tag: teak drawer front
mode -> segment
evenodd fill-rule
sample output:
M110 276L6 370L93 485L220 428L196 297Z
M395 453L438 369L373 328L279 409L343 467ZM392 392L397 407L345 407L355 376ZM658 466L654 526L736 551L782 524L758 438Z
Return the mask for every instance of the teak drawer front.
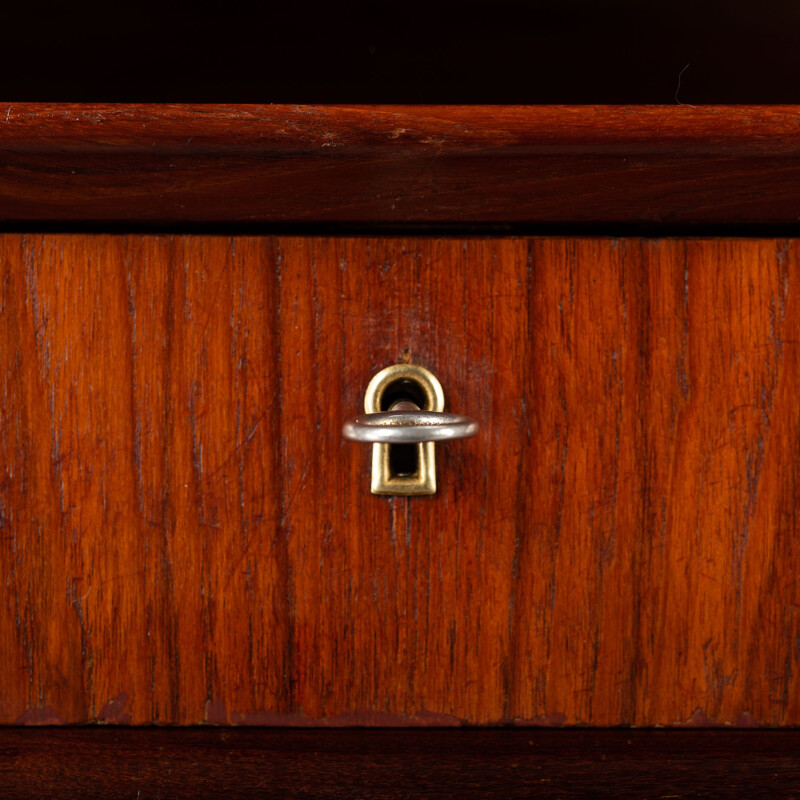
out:
M786 239L352 238L6 234L0 238L0 567L4 580L0 617L0 721L287 724L800 724L800 546L797 539L800 359L800 243ZM403 359L429 367L442 380L449 408L480 419L477 439L438 448L439 494L425 498L381 498L369 494L369 448L341 440L341 423L361 409L365 385L377 370Z

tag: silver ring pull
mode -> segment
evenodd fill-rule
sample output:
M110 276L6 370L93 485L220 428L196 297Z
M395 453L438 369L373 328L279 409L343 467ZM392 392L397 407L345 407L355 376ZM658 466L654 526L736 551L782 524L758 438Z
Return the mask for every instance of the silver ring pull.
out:
M479 427L477 421L469 417L442 412L422 411L414 404L406 401L402 401L393 405L389 411L362 415L346 422L343 427L343 437L352 441L393 444L409 444L425 442L433 442L469 438L476 435Z

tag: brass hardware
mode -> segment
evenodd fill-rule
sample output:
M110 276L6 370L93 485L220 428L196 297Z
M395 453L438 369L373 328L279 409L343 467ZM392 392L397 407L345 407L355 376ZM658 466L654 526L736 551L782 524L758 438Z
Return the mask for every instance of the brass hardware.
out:
M416 448L417 471L410 475L394 475L390 461L391 447L396 446L385 443L373 443L371 492L375 494L414 495L427 495L436 493L435 447L433 442L420 442L409 446ZM406 380L423 391L424 403L420 406L426 411L444 412L444 396L442 386L436 377L426 369L417 365L397 364L383 369L372 378L365 392L364 409L368 415L386 410L381 406L385 392L391 386Z
M427 495L436 493L435 441L475 436L479 424L467 417L444 413L444 396L441 384L431 372L421 366L405 364L398 364L383 369L372 378L366 390L364 404L366 415L349 421L343 427L343 437L356 441L373 442L371 490L375 494L404 495ZM392 455L403 455L403 468L397 468ZM415 448L415 452L409 453L407 448Z

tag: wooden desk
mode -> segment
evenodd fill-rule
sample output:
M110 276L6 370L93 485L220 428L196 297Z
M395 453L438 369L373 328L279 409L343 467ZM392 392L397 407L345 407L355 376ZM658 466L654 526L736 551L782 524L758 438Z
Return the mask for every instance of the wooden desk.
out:
M0 557L5 583L0 616L0 721L10 724L353 726L797 726L800 722L797 664L800 629L796 387L800 382L799 246L791 224L800 216L800 123L794 109L114 107L9 106L0 133L0 211L8 221L0 240ZM401 360L425 365L441 378L449 408L481 420L479 437L439 449L439 493L422 499L369 494L369 450L341 440L341 422L361 410L365 385L378 369ZM780 774L800 782L791 758Z

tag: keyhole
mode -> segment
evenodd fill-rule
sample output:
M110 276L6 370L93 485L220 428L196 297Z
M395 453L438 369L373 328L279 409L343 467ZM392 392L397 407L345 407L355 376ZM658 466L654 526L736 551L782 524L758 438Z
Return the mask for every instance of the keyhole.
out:
M429 410L428 405L427 396L422 386L416 381L409 379L400 379L388 385L381 396L380 401L380 411L387 411L394 405L399 402L406 401L414 403L420 410Z
M415 408L427 410L427 397L422 387L415 381L407 379L401 379L387 386L381 398L381 410L402 410L402 403L410 403ZM389 446L389 467L391 477L413 477L419 473L419 465L420 447L416 444L397 444Z
M389 446L389 463L391 475L397 477L410 477L416 475L419 470L419 447L415 444L395 444Z

